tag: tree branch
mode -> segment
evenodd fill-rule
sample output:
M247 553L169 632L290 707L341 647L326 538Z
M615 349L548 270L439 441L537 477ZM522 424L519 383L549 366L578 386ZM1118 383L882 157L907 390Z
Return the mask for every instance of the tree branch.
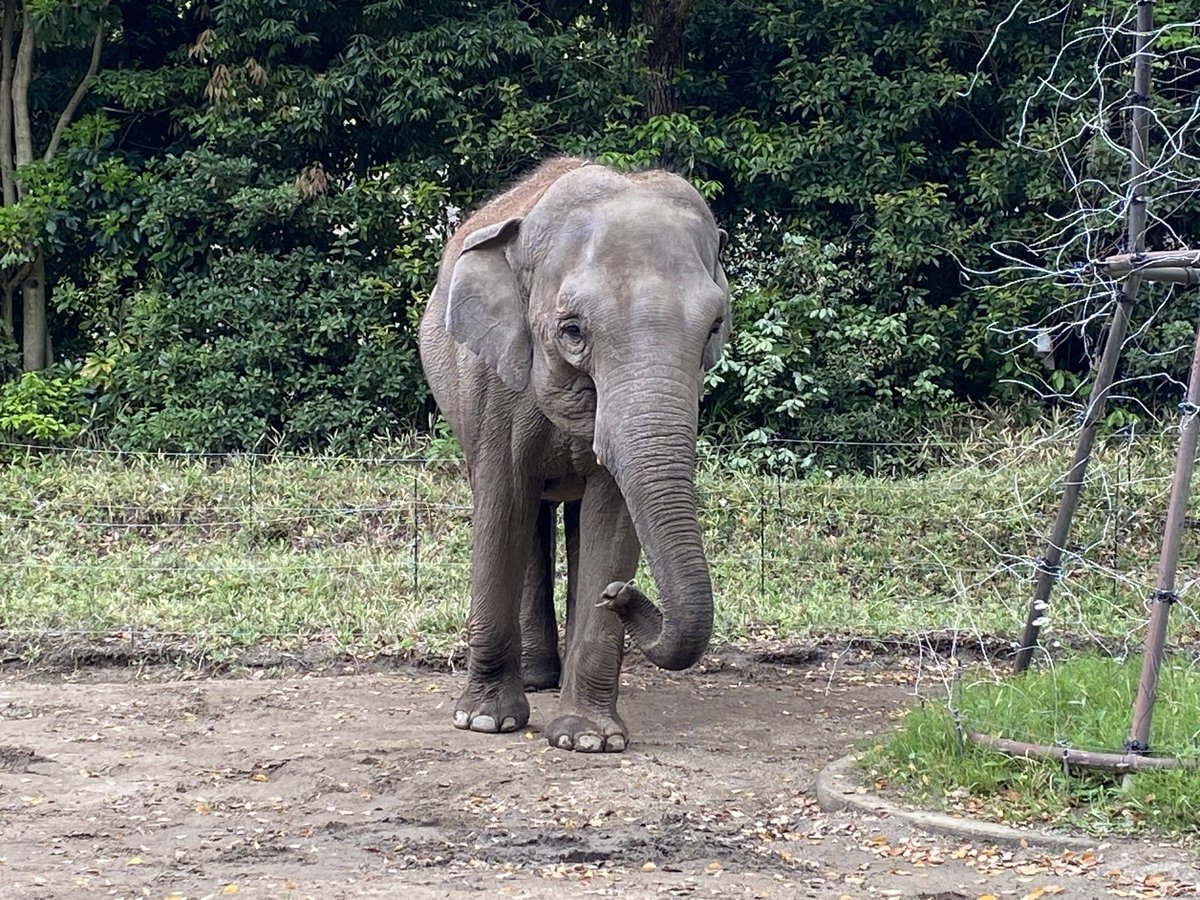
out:
M22 33L14 68L11 92L11 99L13 114L15 163L18 168L32 161L33 155L32 129L28 103L28 93L32 77L32 62L35 38L29 9L26 5L22 11Z
M20 265L12 276L4 284L3 290L7 292L11 292L21 285L24 280L28 277L32 270L32 263L27 262Z
M44 162L49 162L56 152L62 135L88 91L99 66L105 31L105 24L102 19L97 25L89 67L58 119L43 158Z
M16 201L16 186L14 176L13 145L13 124L12 91L13 69L12 38L15 32L16 6L18 0L5 0L2 30L0 34L0 179L2 179L4 206L12 206Z

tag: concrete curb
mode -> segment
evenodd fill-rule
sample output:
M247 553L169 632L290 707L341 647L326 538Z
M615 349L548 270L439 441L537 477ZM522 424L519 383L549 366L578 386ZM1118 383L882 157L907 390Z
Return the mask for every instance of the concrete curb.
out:
M906 809L869 792L860 791L863 786L853 767L855 757L847 756L830 763L816 776L815 789L819 804L826 811L850 811L877 816L882 814L908 823L927 831L998 844L1023 846L1031 845L1060 850L1094 850L1102 844L1111 843L1099 839L1034 831L928 811Z

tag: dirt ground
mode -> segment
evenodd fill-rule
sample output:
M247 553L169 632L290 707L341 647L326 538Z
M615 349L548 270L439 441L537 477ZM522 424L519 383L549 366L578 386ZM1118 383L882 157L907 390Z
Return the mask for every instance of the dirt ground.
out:
M748 658L710 658L700 670L669 674L634 665L624 678L623 709L634 740L624 755L584 756L548 748L540 732L556 710L554 694L532 694L532 725L516 735L490 736L455 731L449 722L462 675L413 668L387 672L168 680L165 673L91 668L56 677L11 672L0 679L0 896L16 898L130 897L417 898L481 896L548 898L562 895L829 898L909 898L1195 896L1195 857L1177 848L1134 843L1100 846L1093 852L998 848L958 838L925 834L891 818L820 811L812 789L816 773L867 734L880 733L912 698L919 671L912 663L821 659L782 666Z

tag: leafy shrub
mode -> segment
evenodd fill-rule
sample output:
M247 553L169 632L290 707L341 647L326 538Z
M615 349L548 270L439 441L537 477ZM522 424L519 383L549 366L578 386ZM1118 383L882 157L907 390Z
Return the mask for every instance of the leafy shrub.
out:
M60 370L49 369L38 372L27 372L17 379L0 385L0 438L17 443L60 444L75 438L81 431L88 408L85 396L87 381L81 374Z
M728 263L735 326L734 336L721 362L709 376L710 395L706 402L709 438L751 443L735 463L794 470L822 463L861 465L870 460L873 443L898 441L927 430L957 405L944 362L946 350L941 338L946 311L881 286L858 254L849 247L794 233L780 233L777 221L759 232L751 219L736 232Z
M380 435L412 426L427 397L415 346L416 293L419 285L431 285L443 236L444 193L433 187L398 187L383 169L340 191L313 169L297 180L280 183L251 160L221 157L204 150L169 161L157 175L142 223L148 259L98 261L83 287L63 287L58 300L87 322L95 341L85 366L101 389L96 409L112 441L121 446L148 450L229 451L267 445L351 450Z

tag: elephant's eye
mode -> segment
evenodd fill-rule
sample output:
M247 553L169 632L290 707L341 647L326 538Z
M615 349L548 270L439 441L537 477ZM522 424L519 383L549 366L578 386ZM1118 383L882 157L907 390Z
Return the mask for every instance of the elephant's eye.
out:
M583 331L579 323L574 320L568 320L560 325L559 331L561 336L571 343L578 343L583 341Z
M718 318L711 327L710 331L710 335L718 335L724 323L722 318Z

